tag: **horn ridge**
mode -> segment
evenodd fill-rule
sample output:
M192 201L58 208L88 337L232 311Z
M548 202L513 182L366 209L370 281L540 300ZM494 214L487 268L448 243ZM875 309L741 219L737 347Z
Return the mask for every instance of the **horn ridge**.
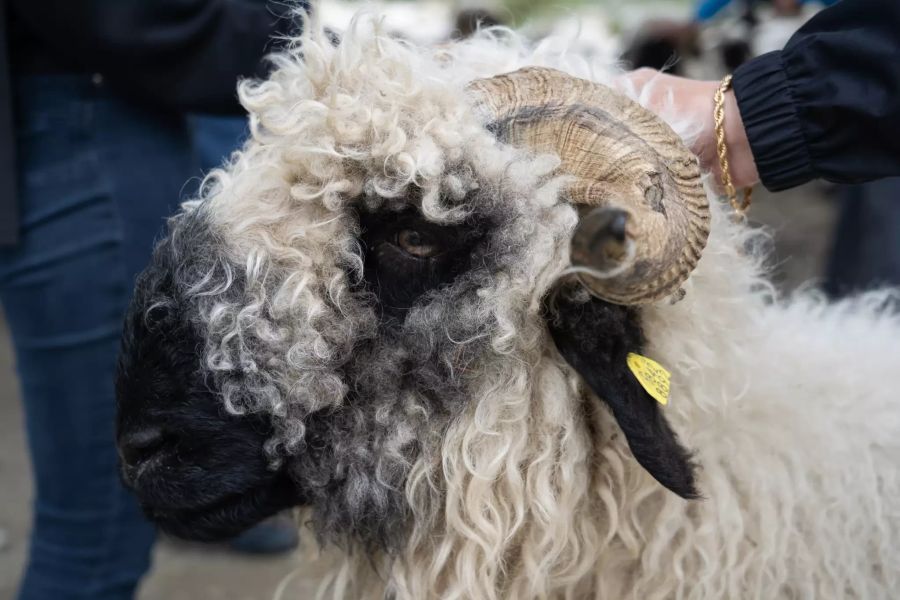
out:
M504 143L538 152L554 152L560 157L560 171L573 177L565 192L570 203L586 207L608 207L625 211L635 251L620 254L630 264L611 264L606 242L599 248L598 229L610 220L601 213L584 211L571 241L571 258L581 280L595 296L619 304L649 303L675 293L696 266L709 234L709 208L697 159L665 121L614 89L549 68L527 67L520 70L472 82L468 87L488 129Z

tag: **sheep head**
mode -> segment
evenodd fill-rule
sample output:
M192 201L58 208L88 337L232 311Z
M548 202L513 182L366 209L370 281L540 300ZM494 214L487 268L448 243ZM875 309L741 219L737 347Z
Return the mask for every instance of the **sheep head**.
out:
M119 443L124 478L152 518L176 534L208 540L229 535L288 505L310 505L321 536L400 551L412 522L436 522L453 485L451 472L479 462L472 454L491 455L492 437L478 443L470 433L532 420L537 406L565 405L567 418L580 419L594 395L609 405L637 460L662 484L684 497L696 496L691 463L658 407L627 369L625 357L643 346L639 305L674 294L696 264L706 238L708 215L696 161L665 124L613 90L548 69L531 68L470 83L466 93L429 96L425 101L372 73L370 87L396 86L373 96L365 111L312 77L306 106L284 97L258 112L256 138L203 202L189 204L175 219L138 284L126 323L118 377ZM279 95L273 88L298 90L287 67L255 90L261 107ZM326 101L369 124L337 119L322 108ZM321 120L294 130L291 107ZM370 132L386 122L392 133L373 142ZM571 261L581 285L569 277L571 243ZM408 105L390 106L398 93ZM314 149L305 140L322 139Z

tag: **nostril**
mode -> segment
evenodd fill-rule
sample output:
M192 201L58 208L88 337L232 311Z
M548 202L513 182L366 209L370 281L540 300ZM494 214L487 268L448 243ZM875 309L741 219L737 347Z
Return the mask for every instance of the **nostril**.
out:
M119 443L119 448L122 459L126 464L134 466L139 464L147 459L151 457L159 451L165 442L165 437L162 430L157 427L151 427L121 436Z

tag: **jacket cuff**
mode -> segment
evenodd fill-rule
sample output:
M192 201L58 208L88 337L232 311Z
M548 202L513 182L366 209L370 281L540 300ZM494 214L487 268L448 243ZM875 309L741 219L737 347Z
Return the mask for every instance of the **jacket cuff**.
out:
M735 71L732 85L743 123L762 183L769 190L778 191L797 186L815 178L810 156L797 114L791 87L787 79L780 50L760 56L744 64Z

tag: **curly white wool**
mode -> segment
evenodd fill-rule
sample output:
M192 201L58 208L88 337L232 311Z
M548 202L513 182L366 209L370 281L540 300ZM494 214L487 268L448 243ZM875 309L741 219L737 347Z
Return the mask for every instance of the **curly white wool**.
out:
M310 410L342 402L347 388L335 368L353 352L353 340L372 325L370 313L353 307L347 274L362 272L349 199L364 197L370 202L401 202L410 184L422 188L421 211L436 222L460 221L467 208L444 199L461 196L480 181L507 182L503 201L541 221L528 233L531 246L518 269L483 290L480 318L494 322L490 344L464 412L412 466L405 484L413 519L407 545L396 557L350 554L325 591L335 598L392 597L401 598L889 598L900 588L900 411L896 405L898 317L884 310L887 294L831 306L816 297L777 299L750 247L758 233L730 221L716 204L710 243L680 302L654 305L643 311L650 355L675 372L667 416L685 445L696 450L703 501L687 502L666 491L637 466L606 409L584 402L578 379L556 354L539 317L540 300L566 265L566 240L575 216L558 198L559 182L546 178L555 165L553 157L531 157L497 144L473 115L463 88L472 79L539 63L608 84L617 73L609 64L591 64L541 43L533 50L508 31L484 32L472 40L432 50L387 37L373 16L356 18L336 48L313 19L293 48L272 58L278 68L267 81L243 83L240 96L251 115L253 137L227 168L208 178L205 203L241 273L223 262L227 276L201 279L194 292L211 298L201 306L211 341L206 354L208 369L225 371L237 361L260 378L224 390L231 410L267 409L281 426L280 444L290 446L303 438L303 418ZM237 277L246 282L245 296L227 301L222 293ZM686 137L694 124L663 114Z

